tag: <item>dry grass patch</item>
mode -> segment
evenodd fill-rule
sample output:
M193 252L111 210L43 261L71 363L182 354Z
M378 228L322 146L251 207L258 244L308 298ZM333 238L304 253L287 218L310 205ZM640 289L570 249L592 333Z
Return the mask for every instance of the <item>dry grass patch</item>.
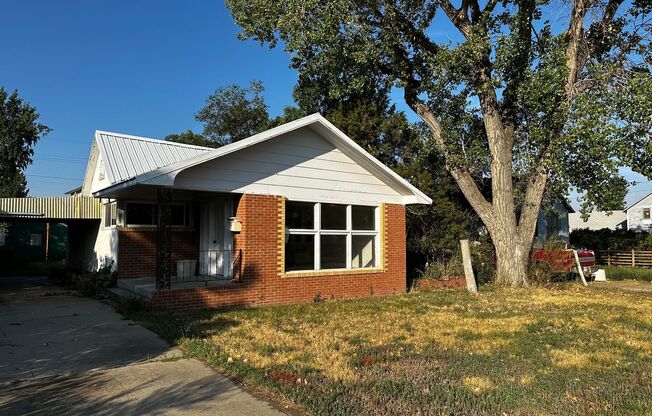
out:
M476 298L461 291L417 292L398 296L306 305L202 312L186 315L172 315L143 312L133 317L182 347L185 351L242 380L255 383L296 402L314 414L433 414L541 415L570 414L652 414L652 297L638 294L592 290L571 286L558 289L488 289Z

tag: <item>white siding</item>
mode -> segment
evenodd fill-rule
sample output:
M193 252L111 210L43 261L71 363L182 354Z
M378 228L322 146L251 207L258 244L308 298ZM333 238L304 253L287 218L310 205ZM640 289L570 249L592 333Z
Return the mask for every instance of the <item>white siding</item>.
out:
M90 191L91 193L96 191L107 187L111 185L111 183L108 178L103 158L101 154L99 154L95 166L95 170L92 175Z
M643 210L647 208L648 209L652 209L652 193L647 196L629 208L627 210L628 229L638 231L643 231L652 232L652 220L643 218Z
M284 196L290 199L315 201L377 204L381 202L394 203L402 203L401 195L310 129L302 128L277 138L272 142L264 142L253 146L185 170L178 174L173 186L184 189L244 193L271 194Z

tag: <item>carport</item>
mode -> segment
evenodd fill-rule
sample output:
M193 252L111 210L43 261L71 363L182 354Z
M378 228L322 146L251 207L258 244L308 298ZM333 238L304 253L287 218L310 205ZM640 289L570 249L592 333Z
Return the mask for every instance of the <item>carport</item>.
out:
M36 197L14 198L0 198L0 223L34 222L39 223L61 223L66 224L68 231L68 245L69 249L68 266L84 270L94 267L94 245L99 229L102 212L101 199L77 195L62 197Z

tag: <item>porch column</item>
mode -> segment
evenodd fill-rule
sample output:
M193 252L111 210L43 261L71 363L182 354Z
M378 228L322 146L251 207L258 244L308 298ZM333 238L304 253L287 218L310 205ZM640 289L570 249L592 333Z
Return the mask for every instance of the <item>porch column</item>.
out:
M157 207L158 211L157 230L157 252L156 275L156 289L170 289L171 277L171 207L172 193L171 189L165 188L158 188L157 193Z

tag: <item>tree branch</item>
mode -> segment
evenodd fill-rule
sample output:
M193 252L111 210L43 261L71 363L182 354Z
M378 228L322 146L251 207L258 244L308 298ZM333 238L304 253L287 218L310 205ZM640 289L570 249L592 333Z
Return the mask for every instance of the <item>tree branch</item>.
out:
M486 17L492 13L495 8L495 7L499 2L499 0L489 0L486 5L483 11L482 10L482 14Z
M453 166L447 163L446 168L454 179L469 202L485 224L491 224L493 220L493 211L492 206L483 196L468 170ZM433 114L428 105L418 98L418 82L412 79L408 81L408 85L404 89L405 100L412 110L419 115L429 128L431 132L436 145L443 157L445 161L448 161L446 146L443 136L443 128L437 117Z
M520 238L525 242L531 242L535 234L538 216L541 208L541 204L548 180L547 158L544 158L528 182L528 186L526 192L523 205L520 216L518 227Z
M451 4L449 0L437 0L440 6L444 11L451 21L466 38L469 38L471 34L471 25L468 19L468 17L463 8L457 9Z

